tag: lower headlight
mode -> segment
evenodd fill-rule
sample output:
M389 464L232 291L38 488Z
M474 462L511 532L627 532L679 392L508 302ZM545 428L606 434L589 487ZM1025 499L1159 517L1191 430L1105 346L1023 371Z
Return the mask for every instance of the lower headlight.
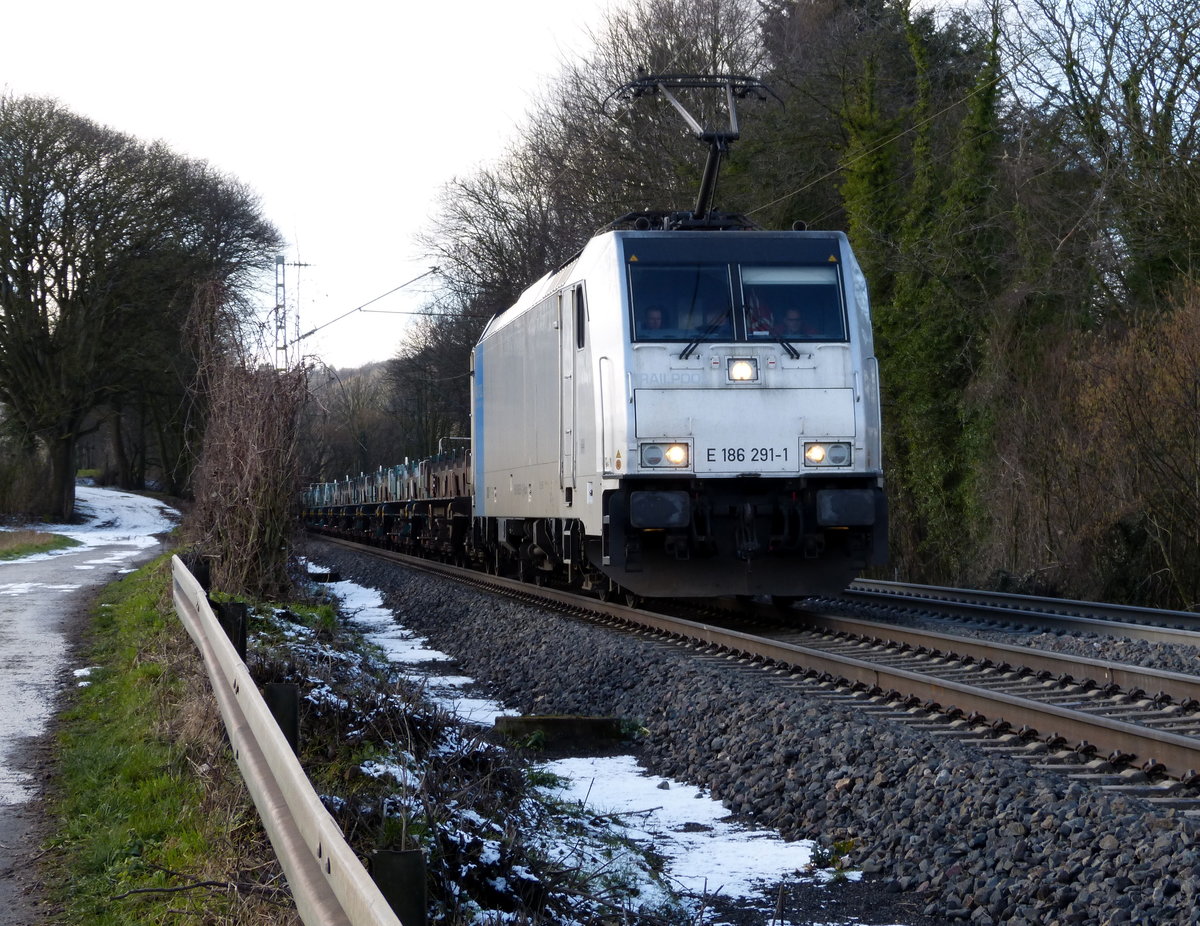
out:
M642 466L653 468L659 467L672 468L678 468L687 467L689 460L689 452L687 444L681 443L648 443L640 445L640 459Z
M832 443L806 443L804 449L805 462L813 466L846 466L850 464L852 459L851 444L844 442L836 442Z

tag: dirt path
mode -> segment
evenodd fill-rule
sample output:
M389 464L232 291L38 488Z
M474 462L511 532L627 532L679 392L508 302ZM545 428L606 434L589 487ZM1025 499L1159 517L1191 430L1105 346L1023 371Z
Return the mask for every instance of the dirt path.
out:
M43 911L34 865L46 832L42 789L53 767L49 730L65 691L77 683L74 651L82 637L92 601L100 589L136 565L162 552L162 545L119 543L86 546L67 552L0 564L0 926L21 926L36 921Z

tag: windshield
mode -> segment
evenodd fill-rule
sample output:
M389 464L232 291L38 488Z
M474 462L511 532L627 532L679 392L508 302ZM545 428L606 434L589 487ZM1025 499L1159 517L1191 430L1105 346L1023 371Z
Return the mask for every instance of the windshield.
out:
M746 309L747 329L750 338L767 337L789 340L844 340L845 326L836 266L786 267L762 267L742 266L741 271L742 302Z
M630 279L633 296L636 337L640 340L676 340L689 341L704 335L706 339L729 340L733 333L733 311L728 269L725 265L693 265L683 266L631 266Z
M709 263L659 265L640 263L629 265L629 283L635 338L640 341L674 341L693 342L765 340L827 341L846 340L845 320L838 271L835 265L797 266Z

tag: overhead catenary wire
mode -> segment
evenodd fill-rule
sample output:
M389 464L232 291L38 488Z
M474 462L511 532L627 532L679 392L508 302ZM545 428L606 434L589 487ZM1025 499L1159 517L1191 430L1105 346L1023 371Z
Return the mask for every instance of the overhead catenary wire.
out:
M394 293L399 291L416 282L430 275L440 272L438 267L433 267L423 273L377 296L365 303L348 311L333 319L298 336L296 342L304 339L357 312L365 310L367 306L371 305Z
M871 148L840 164L835 168L770 201L756 206L744 214L751 216L798 195L806 190L835 176L857 159L869 156L873 151L917 130L920 126L937 118L953 108L961 105L986 88L986 86L977 86L935 113L930 114L917 124L900 130L891 138L878 142ZM297 342L359 311L402 315L406 314L436 317L443 314L458 317L463 313L435 313L424 310L370 310L366 307L439 270L436 266L428 271L333 319L299 336ZM548 189L557 186L571 168L564 164L547 182ZM620 121L621 111L610 114L603 107L599 113L601 123L612 124ZM761 21L761 12L746 25L745 33ZM587 131L598 136L604 131L601 125L592 125ZM633 101L626 101L623 110L627 110ZM674 55L667 68L675 63ZM468 316L473 317L491 317L487 316Z

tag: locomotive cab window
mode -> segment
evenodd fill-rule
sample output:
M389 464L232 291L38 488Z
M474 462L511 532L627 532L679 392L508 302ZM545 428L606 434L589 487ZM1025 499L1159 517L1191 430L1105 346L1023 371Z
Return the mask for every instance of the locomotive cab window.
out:
M765 338L792 340L840 341L846 339L845 318L836 266L806 266L796 267L743 265L740 269L742 300L745 310L746 329L750 339Z
M584 349L586 342L586 306L583 286L579 285L574 290L573 295L575 319L575 327L576 349Z
M837 265L655 264L630 262L628 277L634 336L637 341L724 342L787 341L846 341L846 320Z
M629 280L635 337L640 341L727 341L733 339L734 318L728 265L630 265Z

